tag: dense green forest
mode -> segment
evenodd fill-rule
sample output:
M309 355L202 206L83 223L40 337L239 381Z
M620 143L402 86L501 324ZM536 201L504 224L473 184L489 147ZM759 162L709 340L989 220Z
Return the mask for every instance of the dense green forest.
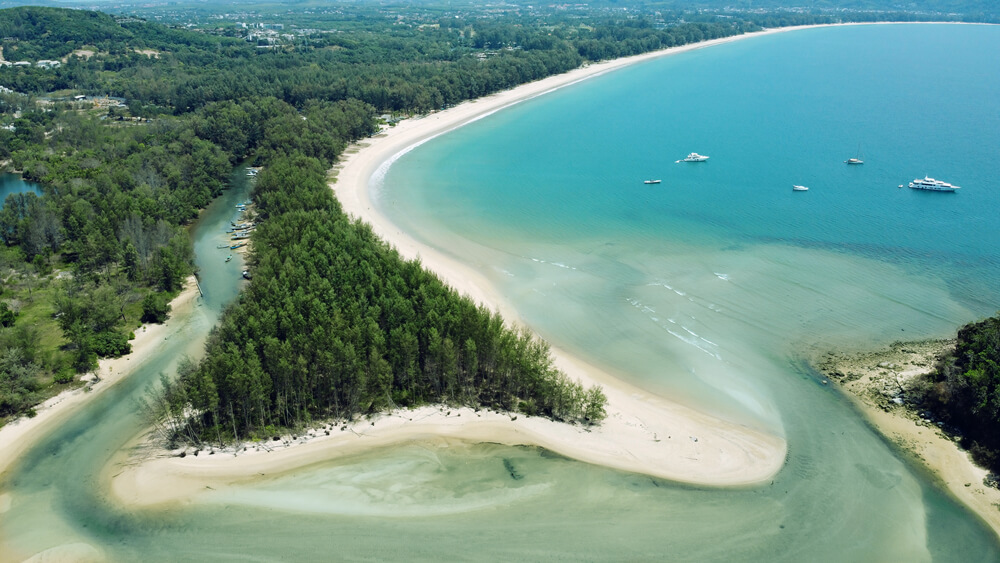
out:
M0 67L0 82L15 90L35 94L70 88L86 94L119 96L128 100L132 115L185 114L214 101L241 102L271 96L299 107L308 101L360 100L383 112L426 112L574 68L588 60L602 60L756 30L755 24L730 20L689 23L659 29L647 21L625 23L602 18L583 28L565 23L553 32L540 22L525 28L518 19L478 20L453 20L423 28L398 28L374 23L354 33L323 33L264 51L242 40L206 34L168 32L160 25L131 21L119 24L107 16L94 24L114 29L100 45L73 41L72 27L56 17L42 24L24 14L37 14L39 9L13 10L6 28L0 24L0 41L6 57L59 59L88 44L103 55L87 57L70 56L60 68ZM138 53L149 48L159 53L154 57Z
M67 112L31 109L14 121L15 130L3 147L10 164L44 187L41 198L30 192L10 195L0 211L0 239L5 243L3 295L17 311L18 317L9 328L0 329L0 358L19 358L18 383L0 392L0 417L29 409L47 378L64 384L72 380L74 373L94 369L98 357L118 356L129 351L128 334L155 303L165 303L191 272L191 246L183 226L220 191L229 168L229 156L216 146L195 136L191 124L168 119L145 127L109 127L90 116ZM152 293L166 293L144 301Z
M162 321L169 313L167 303L193 269L187 226L222 189L233 164L246 158L266 167L254 197L264 221L254 236L254 281L212 337L206 362L189 370L173 390L174 404L190 404L203 413L194 430L241 437L323 416L348 416L390 406L435 401L488 405L573 420L599 420L603 403L597 390L584 390L551 369L545 347L445 288L416 264L403 262L364 227L346 220L322 183L322 175L348 143L376 132L380 115L425 113L596 61L776 26L845 21L940 19L939 15L915 12L802 10L696 10L669 2L627 5L609 1L588 6L480 5L474 2L390 4L349 3L269 4L234 3L232 13L197 3L116 7L118 16L82 10L31 7L0 9L0 47L6 62L0 66L0 165L42 185L42 192L11 195L0 211L0 421L25 411L96 365L96 359L127 353L130 333L141 320ZM333 318L326 324L312 322L316 303ZM302 259L293 263L269 254L276 249ZM221 376L230 367L244 379ZM293 228L309 237L288 237Z
M958 331L955 349L940 364L931 378L933 385L923 398L926 405L941 419L961 433L963 446L969 449L976 461L995 472L1000 473L1000 315L966 325Z

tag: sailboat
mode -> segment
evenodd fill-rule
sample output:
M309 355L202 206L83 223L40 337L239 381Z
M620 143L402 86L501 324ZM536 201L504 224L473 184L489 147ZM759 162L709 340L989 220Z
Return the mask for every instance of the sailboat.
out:
M857 156L849 159L845 161L846 164L851 165L860 165L865 163L861 158L860 145L859 146Z

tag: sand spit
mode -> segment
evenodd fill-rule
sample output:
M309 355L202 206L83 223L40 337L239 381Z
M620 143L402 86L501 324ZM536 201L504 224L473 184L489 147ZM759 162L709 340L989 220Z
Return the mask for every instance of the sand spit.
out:
M979 515L1000 537L1000 490L984 484L988 471L975 465L966 451L933 421L902 400L910 386L922 376L932 372L938 359L955 347L955 340L930 340L918 342L895 343L881 350L853 353L829 353L814 362L818 369L843 388L873 426L890 441L937 477L952 495Z
M274 441L250 442L218 451L208 446L196 455L177 456L164 453L151 459L125 453L106 468L104 477L114 498L127 506L137 507L191 501L200 493L266 480L306 467L382 447L411 442L446 443L453 440L539 446L568 457L599 465L687 483L718 486L752 485L772 477L783 465L786 445L783 439L722 421L622 384L604 386L609 398L609 417L599 426L572 425L520 414L437 405L408 410L403 409L346 424L333 423ZM592 368L578 364L571 367L573 376ZM146 454L155 449L139 446Z
M456 440L539 446L581 461L685 483L714 486L743 486L763 482L774 476L783 465L788 446L782 437L716 418L652 394L617 379L558 349L553 351L558 368L587 385L601 383L608 398L608 417L600 426L588 428L520 415L436 406L396 412L354 422L342 431L338 425L315 429L294 440L296 446L274 449L274 443L247 444L237 451L202 452L197 456L118 459L105 470L113 496L125 504L147 506L194 499L200 492L267 479L307 466L369 449L412 441ZM514 311L480 273L405 235L373 206L369 193L371 177L384 172L398 156L428 140L517 103L640 61L747 38L802 28L787 28L721 39L591 65L424 116L406 120L348 149L335 169L336 181L331 184L345 212L370 224L378 235L398 249L404 258L417 258L454 288L489 307L499 310L509 321L518 319Z
M83 387L67 391L49 399L36 408L37 414L34 418L21 417L0 428L0 476L4 473L26 450L63 421L90 398L99 394L123 379L152 356L157 346L164 340L178 333L193 309L199 293L194 277L190 277L181 292L171 303L172 311L166 323L145 325L135 331L136 337L131 342L133 352L120 358L101 360L94 374L97 378ZM0 514L4 504L0 501Z

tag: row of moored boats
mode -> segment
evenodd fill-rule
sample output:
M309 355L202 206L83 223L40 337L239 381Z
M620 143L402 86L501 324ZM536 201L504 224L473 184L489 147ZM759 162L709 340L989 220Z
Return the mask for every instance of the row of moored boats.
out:
M953 192L961 188L946 182L925 176L923 179L915 179L908 184L909 188L922 190L946 192ZM710 157L693 152L686 157L675 162L702 162L707 161ZM865 163L859 156L850 158L844 162L849 165L861 165ZM793 191L809 191L808 187L801 185L793 185ZM644 180L644 184L658 184L663 181L659 179ZM897 187L903 188L902 183Z

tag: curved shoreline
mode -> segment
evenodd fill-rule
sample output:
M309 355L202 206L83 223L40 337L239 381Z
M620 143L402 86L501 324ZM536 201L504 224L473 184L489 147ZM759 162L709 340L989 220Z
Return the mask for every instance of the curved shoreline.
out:
M788 445L780 436L716 418L658 396L618 379L560 349L552 349L556 367L587 385L601 384L608 399L608 417L600 426L588 428L520 415L434 406L407 411L402 410L354 422L346 430L312 431L295 447L272 451L262 443L242 451L214 452L212 456L163 457L127 464L121 458L107 466L104 478L115 500L132 507L191 501L207 490L248 484L363 451L411 441L463 441L538 446L580 461L688 484L711 486L746 486L768 481L783 467ZM425 142L508 107L555 90L638 62L753 37L818 26L801 26L740 35L594 64L462 104L427 116L408 119L348 149L334 169L340 172L331 185L345 213L369 224L375 233L407 259L418 259L446 283L485 306L499 311L508 322L516 322L519 316L481 273L406 235L375 208L370 197L370 180L402 155Z
M555 347L552 351L556 366L573 379L581 380L585 386L601 384L608 398L608 418L596 430L570 440L559 440L555 431L518 443L543 447L581 461L697 485L733 486L760 483L774 476L783 465L788 446L780 436L725 421L655 395L621 380ZM330 183L345 213L369 224L377 235L397 249L404 259L418 259L450 286L486 306L499 311L508 322L518 322L519 315L482 273L403 233L371 201L371 178L383 174L400 156L437 137L519 103L635 63L753 37L822 26L803 26L775 29L712 40L594 64L481 98L417 119L408 119L357 146L358 150L341 158L337 180ZM688 444L664 444L663 435L675 442L680 434ZM718 454L713 461L704 456L706 449ZM627 456L615 451L627 447Z

